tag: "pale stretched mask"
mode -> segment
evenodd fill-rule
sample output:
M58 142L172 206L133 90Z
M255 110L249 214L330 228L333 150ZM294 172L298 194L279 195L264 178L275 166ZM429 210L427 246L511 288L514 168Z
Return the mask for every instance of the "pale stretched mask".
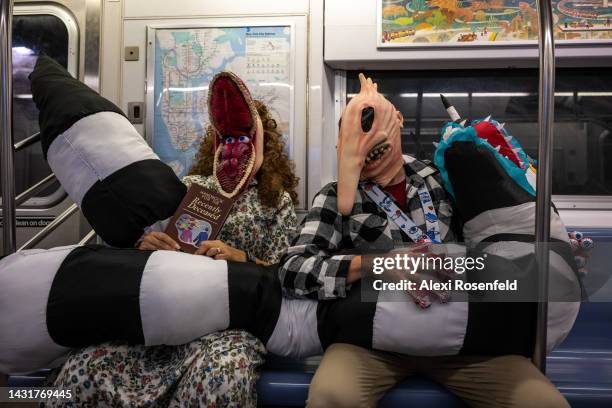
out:
M214 145L215 152L213 170L213 176L221 194L229 198L235 197L246 188L261 165L263 158L263 128L252 98L248 89L241 79L231 72L221 72L214 77L209 88L208 103L210 123L215 132Z
M369 79L360 74L361 90L348 104L342 116L340 131L337 149L338 169L338 211L344 215L349 215L352 209L359 181L371 181L383 187L387 185L399 172L403 165L400 132L403 122L402 116L389 101L377 91L377 86Z

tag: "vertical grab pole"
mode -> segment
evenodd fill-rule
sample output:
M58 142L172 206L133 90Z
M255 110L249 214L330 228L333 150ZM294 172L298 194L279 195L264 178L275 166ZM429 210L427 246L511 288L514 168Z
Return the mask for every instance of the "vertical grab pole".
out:
M552 0L538 0L539 30L539 130L536 210L536 224L535 228L536 242L536 259L538 267L538 296L537 321L533 362L544 374L546 370L547 321L548 315L549 243L550 235L551 201L552 187L552 157L554 113L555 64L552 11Z
M0 0L0 130L0 180L2 196L3 236L3 256L15 252L16 246L15 211L15 186L13 156L14 152L12 132L12 33L11 25L13 0ZM0 386L7 386L7 376L0 372Z
M0 84L1 88L0 97L0 172L2 196L3 238L3 254L7 255L16 251L15 202L14 154L12 127L12 33L12 12L13 0L0 0Z

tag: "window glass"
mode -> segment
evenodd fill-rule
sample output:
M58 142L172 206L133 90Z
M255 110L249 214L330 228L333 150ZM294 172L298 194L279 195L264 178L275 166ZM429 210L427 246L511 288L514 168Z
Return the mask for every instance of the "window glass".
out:
M365 72L378 83L378 89L404 114L405 122L402 132L402 145L404 152L422 158L431 159L435 149L433 142L438 140L441 127L449 119L438 95L444 94L464 118L480 119L490 115L498 121L506 124L506 129L518 139L529 155L537 159L538 121L538 71L534 69L509 69L505 70L392 71ZM564 195L612 195L612 79L608 68L581 68L576 69L557 69L556 76L553 175L553 194ZM347 99L359 91L358 71L348 71L347 76Z
M33 69L38 54L42 51L66 67L68 56L68 32L64 23L57 17L50 15L14 15L13 20L13 41L12 48L13 70L13 127L14 141L18 142L38 132L38 111L33 103L28 76ZM40 142L15 153L15 172L16 194L19 194L51 173L50 169L43 157ZM38 196L47 196L58 190L60 184L56 182Z

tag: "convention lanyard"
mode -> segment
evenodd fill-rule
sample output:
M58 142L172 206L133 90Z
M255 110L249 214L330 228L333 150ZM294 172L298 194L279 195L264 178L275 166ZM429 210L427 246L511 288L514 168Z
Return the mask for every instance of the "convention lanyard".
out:
M388 218L392 221L416 243L430 242L437 243L441 243L438 220L436 212L429 192L424 182L417 191L423 211L427 230L426 234L416 225L412 219L405 214L389 196L376 185L372 183L364 183L364 191L386 214Z

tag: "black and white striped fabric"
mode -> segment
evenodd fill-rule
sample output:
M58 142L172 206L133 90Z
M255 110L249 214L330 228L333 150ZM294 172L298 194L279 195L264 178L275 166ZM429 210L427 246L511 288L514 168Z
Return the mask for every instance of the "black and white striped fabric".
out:
M281 292L276 275L267 268L245 263L230 263L173 251L142 251L135 249L120 249L101 246L70 246L46 250L32 250L19 252L3 259L0 265L0 372L14 373L31 371L52 365L72 348L114 339L137 344L156 345L165 344L172 345L186 343L205 334L228 328L242 328L250 331L264 341L270 338L275 328L281 306Z
M283 298L275 266L263 267L252 264L221 261L174 251L145 251L94 246L70 246L46 250L30 250L11 255L0 261L0 372L20 374L58 365L71 349L111 340L148 345L173 345L186 343L208 333L231 328L248 330L262 340L270 352L278 355L300 357L318 354L331 343L343 342L386 351L426 356L465 354L530 354L532 349L535 303L479 303L467 298L421 310L410 301L399 301L370 290L374 301L364 301L361 287L372 288L367 279L354 286L346 298L328 301ZM566 336L572 326L577 308L574 302L549 303L549 351ZM490 248L487 269L511 271L532 255L532 244L525 244L524 253L503 254L516 258L510 261L492 254L502 254L507 247ZM574 271L563 259L553 257L551 273L558 280L571 280Z
M229 328L248 329L265 343L270 352L281 355L302 356L317 354L333 342L344 342L381 350L424 356L466 354L494 355L509 354L531 355L536 302L482 303L471 293L450 303L421 310L409 301L398 301L386 293L373 291L368 277L352 287L346 298L326 301L284 298L277 277L277 266L263 267L248 263L234 263L170 251L153 252L95 246L73 246L44 250L28 250L0 259L0 372L18 374L59 364L70 349L113 339L148 345L183 344L208 333ZM140 236L142 228L168 216L175 210L165 196L180 198L183 192L125 119L109 105L90 107L87 99L101 101L61 74L52 62L42 58L32 78L36 102L50 110L51 91L75 96L72 103L82 107L83 115L70 116L71 125L56 125L52 115L40 117L49 160L65 188L82 207L95 230L111 243L126 244ZM478 152L468 143L449 148L445 154L448 173L455 193L457 207L465 221L463 233L473 252L489 254L483 274L509 276L530 275L534 249L533 239L535 219L533 198L522 193L490 154ZM564 228L559 216L554 213L551 225L552 237L561 242L561 248L551 252L551 282L565 301L549 302L548 350L560 343L571 329L579 308L580 288ZM139 168L134 178L129 168ZM468 275L466 279L478 280L480 276ZM54 88L54 81L67 82ZM100 203L88 202L91 195ZM471 172L464 171L468 160ZM51 73L41 72L46 66Z
M127 119L119 108L74 78L60 65L45 55L39 57L35 68L30 76L33 99L40 111L39 120L43 152L52 170L68 194L80 207L90 224L106 243L119 247L132 247L145 228L171 216L187 190L168 165L163 163Z

